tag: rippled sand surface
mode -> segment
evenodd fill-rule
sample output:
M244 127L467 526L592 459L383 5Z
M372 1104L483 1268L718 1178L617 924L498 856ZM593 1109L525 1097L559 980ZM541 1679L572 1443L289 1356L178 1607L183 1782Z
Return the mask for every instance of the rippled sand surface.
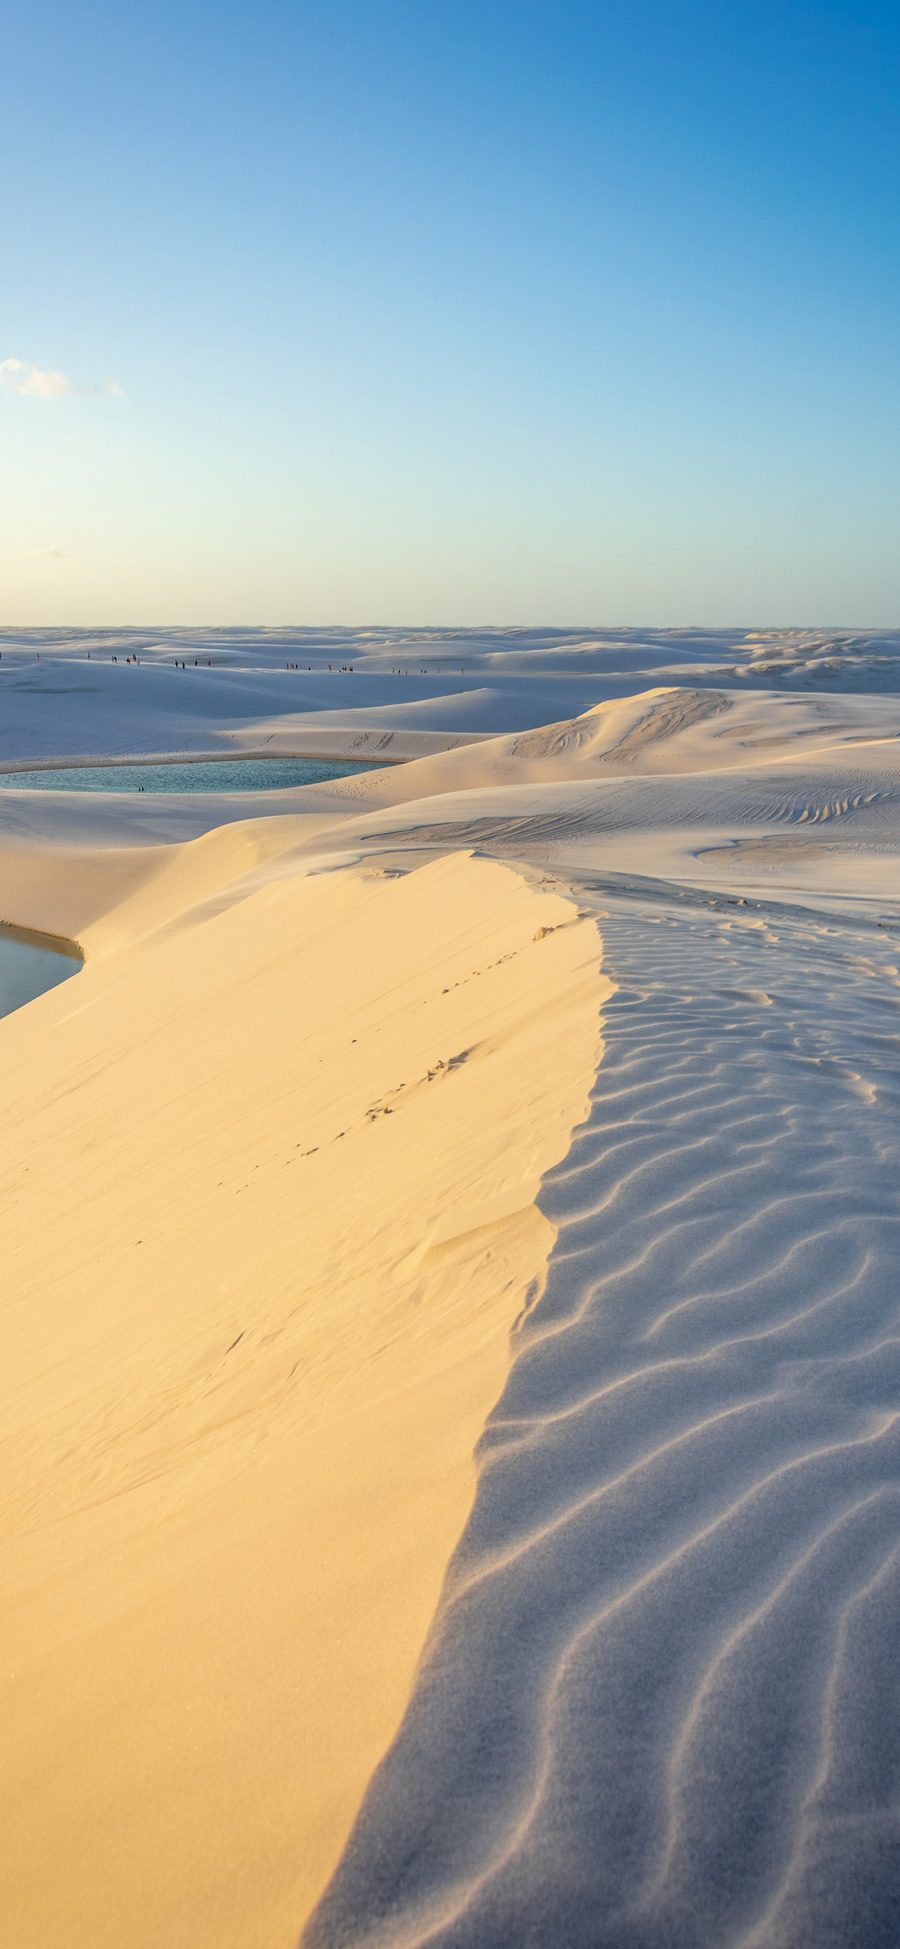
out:
M605 1008L605 1049L589 1120L544 1188L542 1205L559 1232L545 1290L520 1339L507 1387L484 1433L477 1502L448 1574L443 1602L400 1738L373 1782L341 1871L304 1940L311 1944L594 1945L890 1945L896 1940L900 1863L896 1618L900 1592L900 1304L900 991L898 931L730 901L610 896L586 883L583 904L600 915L609 966L620 984Z

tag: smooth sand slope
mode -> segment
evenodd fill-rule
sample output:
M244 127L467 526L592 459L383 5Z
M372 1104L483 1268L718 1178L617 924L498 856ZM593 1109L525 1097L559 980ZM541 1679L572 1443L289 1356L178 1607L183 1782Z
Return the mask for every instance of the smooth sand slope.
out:
M896 633L732 632L210 633L206 716L145 722L140 696L170 696L174 637L140 638L133 715L97 704L95 752L278 742L404 736L408 765L282 795L134 798L0 793L0 914L85 939L87 972L0 1026L13 1113L7 1127L18 1298L3 1369L17 1487L2 1662L15 1665L10 1853L19 1942L303 1943L310 1949L893 1949L900 1933L900 1709L895 1676L900 1567L897 1250L900 1222L900 642ZM78 638L3 648L20 756L37 758L64 732L65 686L95 678Z
M399 1718L447 1559L472 1498L474 1444L507 1370L509 1330L539 1289L553 1232L533 1203L542 1173L563 1154L587 1100L598 1035L598 942L593 924L500 865L454 856L403 879L291 875L146 938L132 902L135 946L88 928L86 971L0 1025L4 1080L3 1602L0 1635L6 1679L2 1897L5 1941L26 1944L287 1943L335 1860L360 1795Z

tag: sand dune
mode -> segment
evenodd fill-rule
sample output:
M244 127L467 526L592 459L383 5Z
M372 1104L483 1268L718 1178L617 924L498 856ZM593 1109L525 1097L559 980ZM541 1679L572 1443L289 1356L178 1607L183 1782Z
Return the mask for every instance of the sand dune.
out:
M3 1136L11 1275L3 1378L6 1455L3 1644L12 1742L4 1907L18 1945L307 1944L309 1949L509 1949L894 1949L900 1900L895 1624L900 1582L897 1245L900 1222L900 638L889 633L735 632L210 632L207 704L176 725L171 635L141 644L132 735L169 750L318 736L356 754L393 735L409 763L273 796L0 794L0 912L83 941L87 970L0 1025L9 1113ZM86 667L83 635L42 645L40 689L21 693L21 751L64 733L52 688ZM303 710L276 664L295 647L316 664L316 698ZM100 708L94 749L114 753L126 723L118 705ZM435 665L432 678L390 676L399 658ZM8 666L27 681L33 638Z

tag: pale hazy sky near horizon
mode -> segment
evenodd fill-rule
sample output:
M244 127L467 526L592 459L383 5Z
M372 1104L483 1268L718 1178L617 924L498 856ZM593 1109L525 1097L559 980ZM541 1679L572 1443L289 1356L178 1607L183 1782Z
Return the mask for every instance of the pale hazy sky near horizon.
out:
M0 622L884 623L900 622L898 347L900 340L900 18L895 4L697 0L487 1L377 0L59 4L5 17L0 68L0 290Z

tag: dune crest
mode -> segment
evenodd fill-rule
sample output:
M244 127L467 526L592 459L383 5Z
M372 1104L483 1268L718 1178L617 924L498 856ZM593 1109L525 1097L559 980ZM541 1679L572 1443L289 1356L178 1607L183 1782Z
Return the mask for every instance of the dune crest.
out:
M585 880L580 898L601 908L605 949L619 984L604 1010L604 1050L589 1117L540 1195L558 1233L543 1290L518 1341L507 1384L484 1433L477 1493L400 1733L373 1780L335 1879L303 1937L304 1949L502 1949L524 1942L578 1949L846 1949L887 1949L895 1941L898 1887L896 1609L900 1587L900 1443L897 1279L900 972L880 927L866 915L839 931L828 916L744 902L593 889Z

